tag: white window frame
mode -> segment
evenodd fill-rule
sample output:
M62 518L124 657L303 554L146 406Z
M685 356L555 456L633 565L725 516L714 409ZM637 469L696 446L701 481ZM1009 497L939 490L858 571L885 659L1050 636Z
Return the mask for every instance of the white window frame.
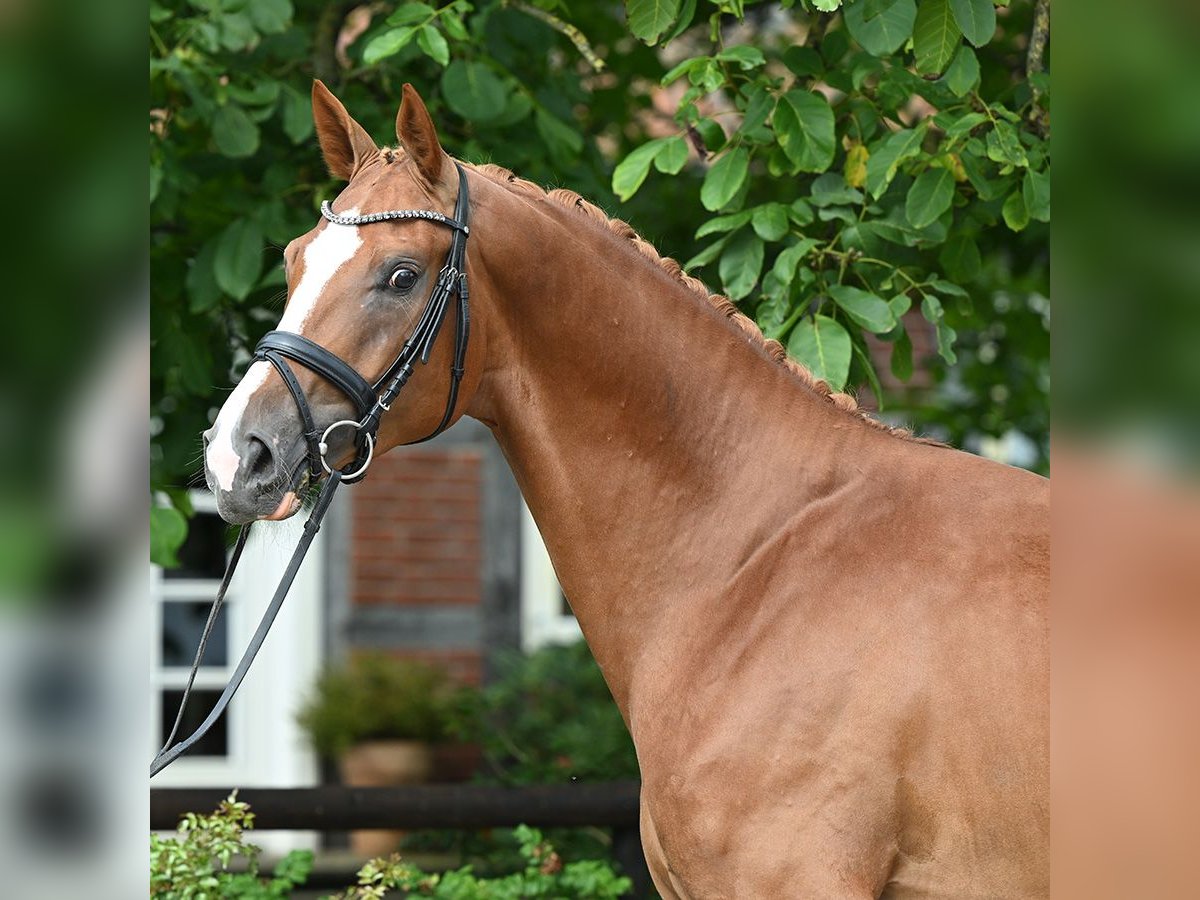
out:
M228 755L224 757L181 756L153 779L154 787L300 787L320 784L319 762L295 718L296 710L312 689L323 661L324 593L324 543L319 532L259 655L227 711ZM226 600L228 655L226 667L199 670L195 687L222 689L249 641L291 555L305 516L300 515L285 523L258 524L252 532ZM211 601L217 581L165 579L160 567L152 567L153 630L151 653L151 733L156 742L162 733L161 715L173 717L176 710L160 710L160 691L183 688L189 667L164 669L161 663L162 604L177 596ZM269 849L316 845L316 833L295 832L256 836L255 842ZM206 492L195 492L190 497L197 512L216 513L214 498Z
M571 644L583 638L576 616L562 613L562 599L563 593L541 535L530 511L522 499L521 504L521 573L520 596L521 618L521 646L526 653L551 644Z

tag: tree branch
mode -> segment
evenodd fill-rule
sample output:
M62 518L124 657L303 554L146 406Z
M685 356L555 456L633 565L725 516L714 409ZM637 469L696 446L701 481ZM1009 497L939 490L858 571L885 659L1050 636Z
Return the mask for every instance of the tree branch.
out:
M335 2L323 7L314 28L312 62L314 76L332 86L341 81L336 54L336 46L342 23L348 13L357 3L353 0L343 0L343 2Z
M522 0L509 0L506 5L540 20L569 39L583 58L587 61L594 71L599 72L605 68L605 63L596 54L586 36L576 27L543 9L534 6Z
M1037 0L1035 8L1032 27L1026 61L1026 75L1027 79L1044 71L1045 65L1045 52L1050 30L1050 0ZM1031 82L1030 86L1032 94L1033 106L1030 116L1034 124L1044 132L1048 127L1046 112L1038 103L1041 93L1037 85Z

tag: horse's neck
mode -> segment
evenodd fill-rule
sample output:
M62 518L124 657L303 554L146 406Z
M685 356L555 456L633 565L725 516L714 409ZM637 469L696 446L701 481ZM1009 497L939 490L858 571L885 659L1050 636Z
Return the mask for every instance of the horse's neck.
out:
M574 211L509 199L503 214L489 202L476 233L490 235L481 268L499 308L488 310L486 373L470 412L493 427L548 547L557 575L619 703L625 708L630 672L650 644L662 653L665 617L701 615L759 544L813 497L830 495L866 430L797 380L715 309L620 239L612 237ZM494 228L503 228L506 239L493 242Z

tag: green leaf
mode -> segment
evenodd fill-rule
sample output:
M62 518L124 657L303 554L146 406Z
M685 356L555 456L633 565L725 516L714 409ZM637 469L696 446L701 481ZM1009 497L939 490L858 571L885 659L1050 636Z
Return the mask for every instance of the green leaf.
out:
M870 4L864 0L844 6L843 16L846 27L856 42L875 57L891 56L904 45L912 33L917 11L915 0L895 0L882 6L875 15L871 15Z
M714 58L720 61L736 62L742 70L750 70L765 64L765 58L761 50L756 47L745 45L740 45L723 49Z
M969 300L970 296L966 290L957 284L940 279L936 279L930 282L930 287L941 294Z
M907 313L911 306L912 301L905 293L894 295L888 302L889 307L894 317L898 323L903 315Z
M803 238L796 244L789 246L779 253L773 266L772 272L782 283L787 284L793 280L798 266L803 260L819 242L812 238Z
M832 163L835 150L834 113L823 95L803 90L791 90L781 97L774 114L773 123L780 145L797 171L824 172Z
M815 9L825 12L835 12L841 5L843 0L809 0Z
M996 29L996 17L993 0L949 0L952 12L958 27L969 42L979 48L990 41Z
M771 202L755 208L752 215L752 226L755 232L765 241L777 241L783 238L789 231L788 209L783 203Z
M436 14L436 9L424 3L415 2L402 4L386 19L386 23L394 26L411 25L428 21Z
M811 203L815 206L819 207L855 205L863 202L863 195L858 189L848 186L843 175L835 172L828 172L815 179L810 189Z
M706 64L709 58L704 56L698 56L685 59L680 62L670 69L661 79L660 84L665 87L697 68Z
M715 233L721 233L735 230L747 224L751 219L753 214L753 210L744 210L734 213L716 217L707 221L700 226L695 233L696 239Z
M910 188L906 198L905 211L909 222L916 228L924 228L936 222L945 211L950 208L955 192L955 184L952 172L944 168L930 168L917 177Z
M956 364L957 360L953 347L957 337L957 332L941 317L936 323L937 342L939 355L950 365Z
M950 238L943 247L938 257L939 263L950 277L962 282L970 282L977 276L981 268L982 260L978 246L972 237L957 235Z
M820 76L824 71L824 65L819 53L814 48L798 45L793 45L786 50L783 55L783 63L795 74L801 78Z
M241 218L228 225L218 238L213 264L215 280L222 290L239 300L244 300L258 280L262 268L264 239L259 225L251 219Z
M1019 136L1015 128L1007 122L999 121L988 135L986 145L988 158L998 163L1022 167L1028 166L1028 158L1021 144Z
M284 132L294 144L298 144L309 138L313 132L314 127L310 100L291 88L285 88L281 105L281 114Z
M660 151L666 139L654 139L636 148L618 164L614 170L612 180L612 189L622 202L626 201L634 195L644 181L652 164Z
M666 44L674 40L690 27L695 17L697 4L697 0L683 0L680 13L674 27L671 30L662 40L662 44Z
M688 158L688 147L686 142L680 135L665 139L654 159L655 168L660 172L673 175L682 170Z
M746 104L743 121L738 130L743 133L753 132L763 126L774 109L775 103L774 95L762 84L755 84L750 90Z
M284 32L290 25L293 17L293 9L291 0L253 0L246 7L252 22L259 31L265 34L275 34Z
M804 198L800 198L790 203L789 210L789 215L794 223L802 227L809 225L814 221L814 214L811 206Z
M945 129L948 138L954 139L964 136L981 124L987 121L987 117L983 113L971 112L947 122Z
M904 129L893 133L871 146L867 166L866 187L872 196L877 199L885 192L898 170L900 164L915 156L920 152L927 126L923 123L915 129Z
M682 265L684 271L691 271L709 264L716 258L732 238L733 234L727 234L702 250Z
M443 11L440 20L442 26L450 37L457 41L468 41L470 36L461 18L461 13Z
M1002 208L1002 214L1005 222L1012 231L1020 232L1027 226L1030 220L1030 213L1026 205L1023 190L1016 190L1007 198Z
M445 38L434 25L424 25L418 34L417 39L418 47L429 57L440 65L444 66L448 64L450 56L449 46Z
M883 392L873 364L867 352L855 341L852 346L854 355L858 360L861 367L864 371L879 408L882 412L884 403Z
M901 327L898 336L893 345L890 364L893 375L902 382L906 382L911 378L913 371L912 348L911 340L905 328Z
M411 42L418 30L411 26L403 26L390 29L375 36L365 46L363 52L363 62L372 65L397 53Z
M258 40L258 34L249 16L242 13L227 13L214 20L219 28L221 45L227 50L234 52L250 49Z
M764 248L763 241L752 233L746 232L734 239L722 254L718 269L720 278L730 299L737 301L749 295L758 281L764 258Z
M176 553L186 538L188 528L186 519L175 507L161 506L152 506L150 512L150 561L155 565L167 568L179 565Z
M956 53L953 60L941 79L955 96L962 97L971 91L980 80L980 67L974 51L966 45L962 45Z
M212 120L212 137L217 148L223 155L234 158L242 158L252 156L259 148L259 129L243 108L231 102L218 108Z
M632 33L646 43L652 46L676 19L680 10L680 0L626 0L627 23Z
M206 243L192 261L185 277L185 286L188 293L190 311L197 313L203 312L215 306L223 293L216 281L214 273L214 263L218 240L214 239Z
M961 32L950 9L950 0L921 0L913 30L913 41L917 72L923 74L940 74L951 60L960 42Z
M535 109L535 126L537 133L556 159L569 160L579 154L584 144L584 139L580 133L541 107Z
M464 118L475 121L486 122L501 115L507 106L509 91L502 81L484 63L455 60L442 73L441 86L447 103L453 111Z
M701 190L701 202L707 210L716 211L728 204L738 192L747 178L750 155L745 148L737 147L717 159L705 175Z
M848 376L852 344L850 336L838 322L824 315L816 315L811 318L802 319L793 330L787 344L788 353L812 372L814 376L825 381L835 391L840 391L844 386Z
M922 293L921 311L926 320L934 324L942 318L944 314L944 310L940 301L936 296Z
M839 307L843 309L850 318L867 330L877 334L882 334L892 330L896 325L896 320L888 303L871 293L848 285L835 285L829 288L829 294Z
M1037 172L1031 169L1026 172L1022 187L1023 198L1030 217L1041 222L1050 222L1050 202L1051 184L1049 172Z

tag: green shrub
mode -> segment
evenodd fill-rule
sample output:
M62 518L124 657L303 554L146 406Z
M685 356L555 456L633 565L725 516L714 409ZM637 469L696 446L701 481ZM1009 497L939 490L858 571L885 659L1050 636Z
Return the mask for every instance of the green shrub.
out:
M483 781L507 785L560 784L572 781L598 782L639 778L639 770L633 744L600 670L584 641L565 646L548 646L529 655L514 653L500 659L497 680L474 698L479 708L467 720L473 727L469 735L484 749L485 767L478 777ZM477 871L492 875L513 871L521 866L521 836L508 829L491 829L483 833L454 830L425 830L408 835L405 848L457 853ZM577 859L610 859L613 842L607 828L551 828L547 837L569 857Z
M521 844L522 870L496 878L477 878L469 866L439 874L427 874L394 854L389 860L372 860L360 870L358 884L332 900L365 900L384 897L389 889L396 889L441 900L521 900L540 897L572 900L614 900L630 890L631 884L628 878L619 877L608 863L592 860L564 863L552 846L537 829L519 825L515 833Z
M442 670L420 662L397 659L381 653L358 655L347 665L326 670L319 679L313 696L299 712L298 721L307 732L316 751L326 758L338 758L353 744L372 739L409 739L434 742L446 739L457 709L461 707L463 688L456 686Z
M505 784L561 783L567 780L602 781L639 778L639 770L632 741L618 709L586 643L580 641L571 645L547 647L528 655L513 655L501 660L498 681L483 691L478 737L491 771L488 776Z
M253 814L246 803L237 801L235 791L210 815L186 814L180 822L177 836L165 838L151 833L151 850L150 897L154 900L272 900L289 897L293 888L305 882L312 868L312 854L308 851L292 851L277 864L270 878L260 877L258 871L259 848L245 841L245 832L253 828ZM245 871L232 872L228 869L235 859L244 860Z
M305 883L312 868L312 853L293 850L276 867L271 879L258 876L258 848L245 840L245 833L253 828L254 816L247 804L236 800L236 790L211 815L185 814L175 838L164 838L151 834L150 900L273 900L290 897L293 889ZM564 900L615 900L630 889L630 880L618 876L607 862L587 860L566 863L538 830L520 825L514 832L520 843L521 870L496 878L479 878L469 866L442 873L426 873L397 856L369 861L357 873L357 884L332 900L365 900L385 897L391 891L450 900L515 900L540 897ZM234 874L227 870L235 857L245 860L246 871Z

